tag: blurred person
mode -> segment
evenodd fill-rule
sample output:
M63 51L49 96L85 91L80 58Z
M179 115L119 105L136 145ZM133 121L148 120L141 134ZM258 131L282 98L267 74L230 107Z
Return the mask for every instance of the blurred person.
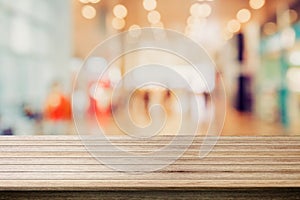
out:
M148 114L149 110L147 109L149 109L150 95L149 91L147 89L144 93L143 97L144 105L145 112Z
M71 117L71 106L69 98L64 94L62 90L61 85L59 82L55 81L52 85L48 96L45 103L44 113L44 117L46 121L49 126L46 128L50 128L52 130L47 130L47 132L49 131L53 134L65 134L67 130L68 126L69 121L70 123Z
M13 135L14 133L13 128L5 124L6 123L2 120L2 116L0 114L0 135Z
M163 105L168 115L169 114L171 113L171 106L170 106L172 102L172 93L170 89L166 89L165 92L163 99Z
M31 120L37 121L41 121L43 117L41 112L34 110L29 104L25 103L23 103L22 106L22 111L25 117L26 117Z
M23 103L21 108L23 115L30 121L27 123L32 123L32 124L34 128L34 132L38 134L42 132L42 125L43 115L41 111L38 111L31 106L31 105L27 103Z
M89 102L88 115L90 119L94 119L95 116L100 124L107 124L112 110L111 99L112 93L111 84L109 80L101 80L98 82L92 82L89 88Z

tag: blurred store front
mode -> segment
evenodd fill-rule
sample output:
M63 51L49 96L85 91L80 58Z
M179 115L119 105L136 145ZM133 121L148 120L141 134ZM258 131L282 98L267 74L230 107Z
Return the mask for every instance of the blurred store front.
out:
M0 36L0 106L0 119L1 129L9 135L11 131L15 134L30 134L40 132L39 127L42 119L44 103L50 89L51 83L55 80L59 80L63 82L66 87L70 87L69 66L72 46L70 37L71 33L71 5L69 1L62 1L58 0L50 1L32 1L30 0L20 1L0 0L0 21L1 25Z
M130 118L136 125L145 126L150 123L149 112L152 106L158 104L163 106L165 113L155 115L156 119L167 120L160 134L171 134L177 130L181 115L190 120L198 117L204 125L199 127L199 134L204 133L209 126L211 106L211 92L191 68L190 64L174 55L161 51L148 50L129 53L114 61L100 80L97 73L109 63L104 57L93 57L90 53L99 44L115 34L129 31L129 41L139 41L141 28L150 27L162 28L154 34L156 39L162 43L171 39L163 29L172 30L184 35L203 47L214 62L218 69L209 76L215 91L223 81L226 95L226 117L222 135L267 135L300 134L300 2L296 0L197 0L20 0L0 0L0 135L76 134L76 125L73 120L74 113L80 113L80 123L89 131L93 132L98 123L110 134L123 134L113 116L114 111L125 120L129 117L123 113L122 95L129 91L130 85L122 85L124 92L113 102L114 89L125 75L137 66L155 63L167 65L187 80L193 89L186 88L179 84L170 84L168 88L159 86L141 87L133 93L129 108L131 113ZM107 58L124 48L124 41L117 41L105 50ZM78 83L78 73L85 68L86 78ZM134 75L129 79L133 82L140 82L144 77ZM195 95L199 110L196 111L190 97ZM164 76L153 71L149 76ZM184 104L178 105L177 98L183 99ZM188 48L182 46L183 51L189 52ZM92 120L93 116L97 117L97 122ZM181 41L172 40L175 44Z

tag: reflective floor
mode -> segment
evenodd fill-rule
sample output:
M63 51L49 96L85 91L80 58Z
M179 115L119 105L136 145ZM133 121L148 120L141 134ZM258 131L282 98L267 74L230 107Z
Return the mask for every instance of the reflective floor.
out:
M123 108L117 108L111 113L104 113L93 116L82 116L82 118L77 118L76 123L72 122L44 122L40 127L41 132L37 131L37 134L77 134L76 127L81 134L99 134L100 128L105 135L120 135L125 134L138 137L147 137L155 135L193 134L196 130L196 135L207 135L210 124L209 110L206 106L204 97L200 95L198 101L201 110L199 112L195 111L193 107L182 108L185 112L179 113L175 98L171 98L165 102L160 101L163 110L156 109L154 105L160 103L153 100L146 105L142 96L137 96L131 102L129 106L129 113ZM240 113L230 106L226 107L226 116L221 135L232 136L264 136L287 135L299 135L299 126L295 126L288 128L284 128L279 122L273 123L262 120L250 113ZM194 126L198 119L197 130Z

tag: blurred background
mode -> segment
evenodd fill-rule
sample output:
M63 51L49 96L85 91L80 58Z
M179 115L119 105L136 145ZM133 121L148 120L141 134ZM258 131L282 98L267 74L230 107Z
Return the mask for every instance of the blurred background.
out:
M113 121L111 111L121 109L118 104L113 105L110 100L113 87L130 68L130 66L163 57L172 63L177 59L162 52L149 52L145 55L127 55L130 62L116 61L103 80L98 81L90 75L86 92L74 89L78 107L71 107L71 96L76 75L91 50L102 41L116 33L127 31L133 31L132 37L138 40L139 28L148 27L156 27L174 30L185 35L203 46L216 64L218 71L213 79L217 82L223 79L227 98L226 106L227 112L222 135L300 135L300 0L160 0L0 0L0 135L76 134L74 123L72 119L73 112L84 112L83 119L87 119L92 114L96 114L102 126L113 134L120 133ZM155 103L162 104L171 120L163 132L172 135L173 128L177 126L178 116L175 97L171 91L161 87L145 87L135 92L131 105L132 117L138 125L148 122L148 108ZM185 114L193 118L193 107L189 103L189 95L196 95L203 113L210 102L209 92L200 89L188 92L185 88L177 88L182 96L186 98ZM174 66L178 71L193 81L193 72L182 64ZM90 68L93 75L93 68L107 63L104 58L98 58L95 65ZM164 32L157 32L157 40L168 39ZM86 123L87 131L92 130L93 124ZM101 89L94 95L92 91L96 86ZM122 48L120 43L111 48ZM209 116L201 116L204 122ZM107 54L114 50L108 49Z

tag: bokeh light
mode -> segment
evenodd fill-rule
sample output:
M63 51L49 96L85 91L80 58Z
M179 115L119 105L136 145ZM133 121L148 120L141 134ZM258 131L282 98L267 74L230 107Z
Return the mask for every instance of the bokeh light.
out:
M115 17L120 18L124 18L126 17L128 12L126 7L123 5L119 4L115 6L114 5L113 11L113 15L114 13Z
M85 5L84 7L83 5L81 12L83 17L87 19L93 19L96 15L96 9L93 7L89 5Z
M247 9L240 9L242 10L238 11L237 16L236 16L239 21L239 22L244 23L248 22L250 20L251 16L251 12Z
M151 24L156 24L160 22L161 16L159 12L157 11L153 11L149 12L147 16L148 20Z
M262 8L265 4L265 0L250 0L249 3L250 7L253 9L258 9Z
M230 20L227 25L227 30L232 33L235 33L239 31L241 27L241 26L238 20L232 19L234 20Z
M113 17L112 23L112 27L117 30L120 30L124 28L126 24L125 20L123 19L122 19L115 17L114 19Z
M156 0L144 0L143 2L143 6L145 10L150 11L155 10L157 6L157 4Z

